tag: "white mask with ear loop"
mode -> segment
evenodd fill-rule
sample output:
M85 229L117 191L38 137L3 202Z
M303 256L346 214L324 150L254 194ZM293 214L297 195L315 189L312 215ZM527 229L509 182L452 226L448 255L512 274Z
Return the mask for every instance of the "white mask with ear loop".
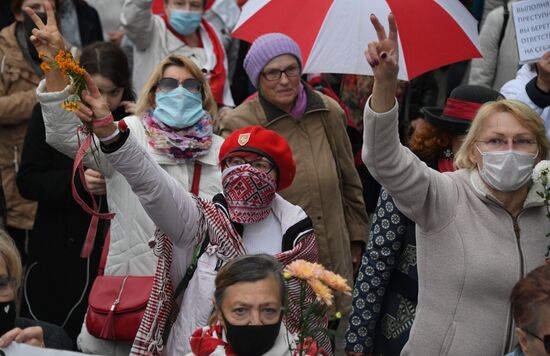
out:
M505 192L509 192L517 190L526 184L531 178L535 160L538 155L538 151L534 154L525 152L512 150L491 152L483 152L476 146L476 148L482 156L483 167L478 169L484 181L499 191Z

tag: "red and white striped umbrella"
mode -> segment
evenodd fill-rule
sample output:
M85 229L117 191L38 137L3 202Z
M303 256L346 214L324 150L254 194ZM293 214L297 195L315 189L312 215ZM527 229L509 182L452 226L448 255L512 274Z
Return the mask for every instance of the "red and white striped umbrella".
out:
M238 22L233 32L234 37L252 42L261 35L272 32L280 32L288 35L298 43L302 52L305 73L342 73L371 75L372 71L365 59L363 53L369 42L378 39L370 20L370 13L375 14L387 28L387 17L390 12L394 14L398 27L400 50L400 79L409 80L427 71L452 63L481 56L477 28L477 22L458 0L249 0L243 8Z

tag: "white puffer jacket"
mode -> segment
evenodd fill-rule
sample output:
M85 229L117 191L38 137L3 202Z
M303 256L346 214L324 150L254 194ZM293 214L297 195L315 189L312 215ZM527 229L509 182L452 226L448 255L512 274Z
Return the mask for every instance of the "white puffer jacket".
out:
M107 189L107 198L110 211L117 214L111 224L111 239L105 271L105 275L154 275L157 260L147 242L153 235L155 226L142 207L138 199L124 177L113 169L101 151L98 151L99 166L90 154L85 157L84 165L99 171L105 176ZM69 86L63 92L45 92L45 81L42 81L37 89L37 95L41 104L46 131L46 141L54 148L72 158L76 155L78 147L76 130L80 123L77 117L61 108L61 102L68 97ZM194 162L179 164L165 156L160 154L148 145L145 130L139 118L131 115L125 121L136 139L154 158L167 173L189 190L193 180ZM217 163L220 146L224 140L215 134L211 151L198 160L202 165L199 193L202 198L209 199L221 191L221 173ZM78 344L83 352L106 355L128 355L132 343L116 343L95 338L87 333L83 324L83 331L79 337Z

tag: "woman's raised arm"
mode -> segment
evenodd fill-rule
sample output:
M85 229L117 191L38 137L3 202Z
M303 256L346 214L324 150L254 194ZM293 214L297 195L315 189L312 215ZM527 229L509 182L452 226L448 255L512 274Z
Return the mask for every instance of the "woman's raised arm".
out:
M374 112L383 113L392 109L395 104L395 96L397 85L397 77L399 69L398 65L399 59L399 53L397 37L397 27L394 15L390 14L388 17L389 27L389 33L387 36L385 30L375 15L371 15L371 21L377 33L378 41L370 42L365 52L365 56L372 69L374 77L374 83L370 106Z
M373 93L367 102L364 112L364 138L362 158L371 173L380 184L385 187L394 199L399 209L408 217L424 229L428 229L438 224L442 226L453 217L455 205L449 202L457 200L457 187L449 177L429 168L422 162L407 148L400 144L398 129L398 106L395 97L397 82L399 53L396 21L391 13L388 18L389 26L388 36L383 27L375 16L371 14L371 19L379 40L369 43L365 55L368 62L373 69L374 79Z

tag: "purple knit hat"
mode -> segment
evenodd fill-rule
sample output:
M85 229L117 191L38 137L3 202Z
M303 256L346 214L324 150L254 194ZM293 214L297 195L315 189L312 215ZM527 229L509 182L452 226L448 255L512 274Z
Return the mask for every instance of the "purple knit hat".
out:
M247 54L244 60L243 66L248 75L249 78L254 86L258 88L259 76L264 67L274 58L285 54L289 54L295 56L299 63L300 67L302 67L302 58L300 49L297 43L292 39L286 35L281 33L269 33L259 37L254 41Z

